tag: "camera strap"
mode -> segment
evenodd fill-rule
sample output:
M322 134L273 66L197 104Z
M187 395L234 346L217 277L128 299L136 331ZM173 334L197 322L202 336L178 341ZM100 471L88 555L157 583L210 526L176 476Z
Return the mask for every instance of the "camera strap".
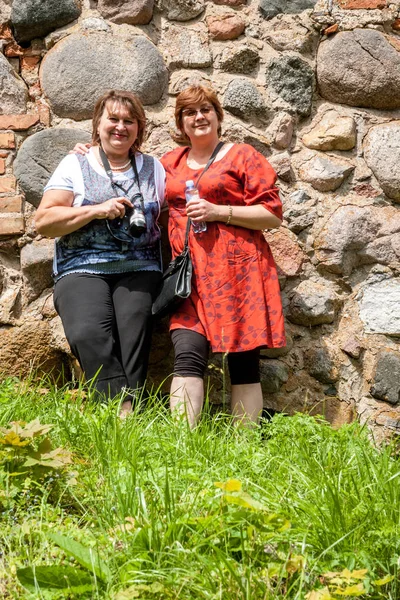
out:
M99 146L99 154L105 171L110 180L112 188L117 197L119 198L118 189L122 191L126 196L133 185L127 190L119 183L114 180L112 169L106 154L100 144ZM127 217L126 215L122 218L118 218L111 221L107 221L107 226L111 234L118 240L124 242L129 241L134 238L128 233L124 233L120 232L121 226ZM136 163L135 153L133 151L130 156L130 160L139 191L141 209L144 215L145 213L144 200L141 192L139 176ZM115 221L116 227L113 226Z

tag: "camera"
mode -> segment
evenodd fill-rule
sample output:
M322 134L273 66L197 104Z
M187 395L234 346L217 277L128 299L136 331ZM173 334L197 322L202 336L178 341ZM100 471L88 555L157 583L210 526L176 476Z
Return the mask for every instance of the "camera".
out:
M145 216L141 207L143 204L143 199L141 194L135 194L131 200L133 207L126 207L125 214L125 218L128 222L129 232L132 237L140 237L146 230L146 223ZM140 202L138 207L137 202Z
M126 217L129 223L129 232L132 237L140 237L146 230L146 223L145 216L143 212L142 207L144 203L141 193L136 193L131 200L133 207L126 207Z

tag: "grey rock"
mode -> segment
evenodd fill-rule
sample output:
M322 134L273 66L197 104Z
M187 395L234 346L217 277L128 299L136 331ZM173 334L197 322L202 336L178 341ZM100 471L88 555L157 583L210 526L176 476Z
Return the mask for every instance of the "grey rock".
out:
M339 207L331 216L316 239L314 245L317 259L324 268L333 273L349 275L353 269L364 264L372 264L376 262L395 262L400 253L400 249L396 245L400 223L397 209L390 207L373 208L368 206L364 207L348 205Z
M384 351L379 354L376 367L373 384L370 391L372 396L378 399L383 400L392 404L398 404L400 401L400 354L389 351Z
M311 111L313 93L315 86L313 69L304 61L296 56L282 56L273 59L269 62L266 79L267 85L279 96L290 105L292 109L302 116L308 116Z
M243 78L239 78L231 81L225 93L223 101L223 107L231 113L240 118L247 121L255 117L261 121L267 121L269 114L268 109L260 93L255 85L249 80Z
M205 6L203 0L159 0L158 4L159 10L166 11L168 19L182 22L191 20L200 15L204 10Z
M280 179L284 181L289 182L293 179L294 175L293 171L291 167L291 160L289 152L282 152L277 154L272 155L269 159L270 164L274 169Z
M312 326L334 322L337 303L337 298L332 289L320 283L309 281L302 281L295 289L289 304L288 319L292 322L301 325Z
M41 72L41 85L52 106L53 111L60 117L68 117L78 120L91 118L96 99L113 86L135 92L144 104L153 104L159 101L167 84L168 74L160 54L154 45L145 37L139 36L129 42L104 33L91 33L86 35L73 34L57 43L47 54L42 63Z
M400 336L400 278L381 278L366 283L358 296L360 318L364 324L366 333L373 334L382 334L396 336Z
M325 98L333 102L362 107L381 109L395 109L400 107L400 55L395 46L396 38L390 43L391 37L373 29L356 29L352 31L341 32L322 42L319 47L317 59L317 77L320 94Z
M180 70L171 74L170 80L169 91L170 95L177 95L187 87L194 85L202 85L207 87L211 87L211 78L205 73L200 71L192 70L184 71L186 70Z
M323 192L334 191L340 186L348 175L354 170L354 166L346 162L323 155L314 155L311 159L304 162L299 169L299 174L301 179L309 183L316 189Z
M212 65L212 58L209 47L208 38L208 30L203 23L197 23L192 27L186 28L179 27L175 25L171 25L168 30L164 30L162 40L160 47L165 57L167 64L170 69L190 68L205 68Z
M260 372L262 389L263 393L275 393L279 391L283 384L287 382L289 377L288 368L281 361L272 359L268 359L260 361Z
M111 30L111 29L110 25L106 23L103 19L92 17L90 18L84 19L81 24L82 28L88 30L103 31L107 32Z
M284 211L284 218L287 223L288 228L293 232L297 234L299 233L308 227L312 226L316 220L318 216L317 210L309 206L303 205L294 205Z
M355 360L359 359L364 349L364 347L358 338L354 336L351 336L342 343L340 347L342 351Z
M52 268L54 249L54 240L42 239L31 243L24 246L21 251L21 267L26 283L29 288L29 300L37 297L46 289L52 287L53 283L52 274Z
M267 158L271 156L270 143L269 139L256 132L243 127L237 123L234 123L224 130L224 137L233 143L246 143L251 145L259 152Z
M310 197L308 193L304 190L300 189L292 193L289 197L290 201L294 203L295 204L303 204L309 200L310 200Z
M299 13L307 9L315 8L314 7L317 1L318 0L285 0L283 3L282 0L260 0L259 9L261 13L265 18L270 19L281 13Z
M28 202L37 208L43 194L43 189L48 180L60 161L74 146L78 142L86 142L90 141L90 135L85 131L73 129L55 129L44 130L28 137L22 145L14 162L14 172Z
M393 121L393 122L375 126L370 128L364 142L364 154L367 164L374 174L386 195L397 202L400 202L400 175L398 167L400 159L400 121Z
M18 43L26 43L36 38L40 38L45 36L52 31L77 19L81 13L80 0L14 0L11 12L11 22L15 38Z
M329 110L321 116L317 117L316 122L313 122L310 131L303 136L302 140L305 146L312 149L327 151L328 150L350 150L355 147L356 139L356 129L354 119L348 116L340 115L336 110Z
M305 365L307 370L310 375L322 383L326 384L333 383L338 380L339 375L333 354L326 348L310 348L305 355Z
M103 17L115 23L120 24L124 23L129 24L146 24L150 22L153 14L154 0L99 0L98 2L97 9Z
M221 58L217 61L217 65L222 71L248 75L258 67L259 61L259 53L256 48L244 44L242 45L237 45L231 46L223 50Z
M1 83L0 90L0 114L18 114L25 113L27 108L28 90L24 82L15 72L6 58L0 53L0 79Z

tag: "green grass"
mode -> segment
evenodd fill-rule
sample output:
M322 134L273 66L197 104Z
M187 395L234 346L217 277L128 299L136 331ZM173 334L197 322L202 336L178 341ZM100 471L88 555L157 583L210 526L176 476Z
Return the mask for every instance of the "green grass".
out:
M252 430L235 427L227 415L205 413L200 425L191 432L184 422L174 423L165 407L155 398L125 421L119 420L117 401L107 407L90 405L68 389L5 378L0 384L0 427L8 428L12 420L55 425L47 435L55 448L61 447L71 453L72 462L56 469L23 467L16 476L5 462L0 443L0 598L191 599L291 599L324 600L350 597L395 600L400 599L400 535L400 463L394 443L377 449L371 443L367 431L356 423L334 430L322 419L299 414L291 418L280 415ZM44 584L43 573L51 578Z

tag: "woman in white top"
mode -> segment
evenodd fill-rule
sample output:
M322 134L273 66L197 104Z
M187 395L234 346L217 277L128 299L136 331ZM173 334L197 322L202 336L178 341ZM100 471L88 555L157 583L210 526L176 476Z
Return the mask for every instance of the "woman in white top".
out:
M111 90L96 102L93 119L92 148L84 156L76 154L65 156L46 186L35 220L38 233L56 239L54 267L54 304L62 320L67 339L88 380L93 380L93 384L100 397L108 399L124 391L122 413L130 410L135 393L145 382L151 338L151 304L161 277L160 236L158 220L164 199L165 172L160 162L151 156L140 153L146 121L143 106L135 95L125 91Z

